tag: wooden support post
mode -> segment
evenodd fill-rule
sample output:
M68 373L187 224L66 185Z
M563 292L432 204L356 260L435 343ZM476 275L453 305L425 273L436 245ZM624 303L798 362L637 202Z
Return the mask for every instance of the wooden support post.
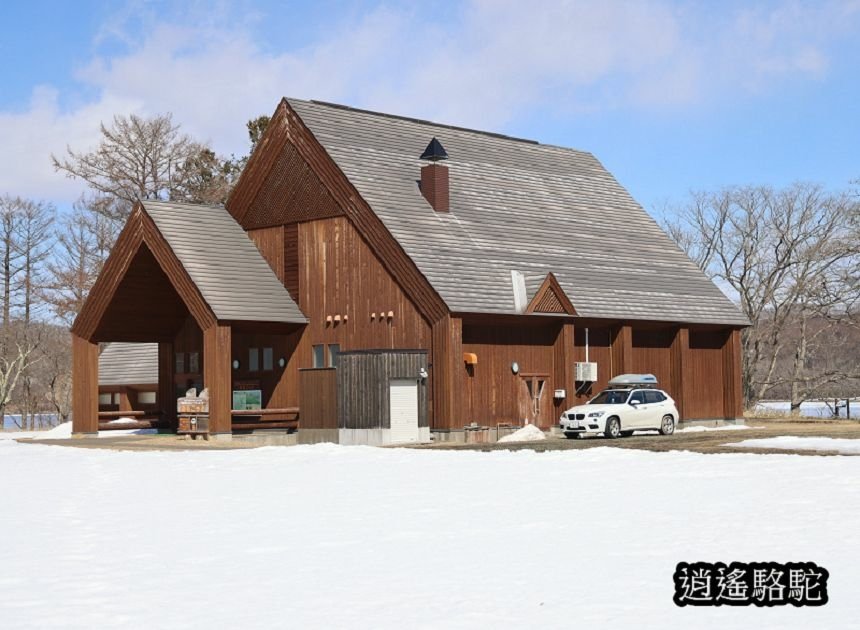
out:
M232 360L231 343L231 326L216 323L203 331L204 343L204 385L209 391L209 420L210 434L214 436L232 436L232 418L231 414L232 400L232 385L231 364Z
M569 322L563 322L561 326L554 345L554 389L565 389L565 399L553 399L557 408L566 409L574 404L575 397L574 368L574 324Z
M668 393L675 401L679 412L681 421L686 420L685 411L685 362L689 352L689 328L685 326L678 326L672 342L670 351L671 357L671 380L668 386L670 388Z
M621 374L631 373L632 369L632 327L629 325L622 325L615 329L611 344L611 370L610 379Z
M97 344L76 335L72 334L72 420L73 434L98 434L98 366L99 350Z
M118 410L122 412L123 411L131 411L133 407L132 397L135 395L126 387L122 387L119 392L119 399Z
M174 347L172 342L159 342L158 347L158 401L161 412L161 419L172 429L176 429L176 400Z
M723 395L723 410L725 419L735 419L743 417L743 395L741 373L741 347L740 330L734 329L728 332L722 351L722 363L724 390Z
M431 373L433 396L432 419L430 425L432 429L457 429L463 427L462 392L464 385L465 370L462 347L462 319L446 315L432 325L432 364Z

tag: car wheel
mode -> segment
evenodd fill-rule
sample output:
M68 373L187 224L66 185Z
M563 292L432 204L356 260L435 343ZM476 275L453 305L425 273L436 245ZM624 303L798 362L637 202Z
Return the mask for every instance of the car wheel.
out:
M629 437L633 435L634 431L622 431L621 434L624 437Z
M672 416L667 414L662 418L661 422L660 433L663 435L670 435L674 433L675 427L675 422Z
M607 420L606 428L604 432L605 437L611 439L615 439L621 436L621 430L620 419L616 417L612 417Z

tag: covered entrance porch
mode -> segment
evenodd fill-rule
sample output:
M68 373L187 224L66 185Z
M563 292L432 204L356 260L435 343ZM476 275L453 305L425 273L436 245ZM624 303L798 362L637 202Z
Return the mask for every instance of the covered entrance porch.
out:
M99 428L99 345L109 342L157 343L158 381L155 409L157 426L175 430L177 424L176 401L190 387L209 390L209 434L219 439L260 428L296 428L299 412L285 368L296 347L307 320L244 231L222 207L147 202L136 206L72 328L73 433L77 435L95 434Z

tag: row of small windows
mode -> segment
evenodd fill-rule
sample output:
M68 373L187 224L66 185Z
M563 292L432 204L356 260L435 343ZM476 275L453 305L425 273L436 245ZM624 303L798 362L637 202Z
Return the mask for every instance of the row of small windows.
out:
M313 363L312 368L336 367L336 361L340 351L340 344L320 344L312 346Z

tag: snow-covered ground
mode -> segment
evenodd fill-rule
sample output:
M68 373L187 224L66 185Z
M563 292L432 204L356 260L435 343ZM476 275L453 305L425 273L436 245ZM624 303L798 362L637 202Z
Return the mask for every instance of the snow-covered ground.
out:
M833 451L845 454L860 454L860 439L855 439L820 437L776 436L778 437L745 440L741 442L729 444L728 446L737 447L763 448L789 450Z
M860 558L857 528L860 517L860 458L734 454L654 453L604 447L543 453L530 451L466 452L321 445L234 451L125 452L20 444L4 439L0 451L0 628L15 628L675 628L854 628L860 615ZM822 608L675 608L672 575L678 561L813 561L830 570L830 602Z
M0 440L15 440L25 438L31 438L35 440L52 439L66 439L71 437L72 433L72 424L70 420L51 429L38 431L8 431L0 432ZM97 437L115 437L123 435L131 435L154 434L158 433L156 429L113 429L106 431L99 431Z

